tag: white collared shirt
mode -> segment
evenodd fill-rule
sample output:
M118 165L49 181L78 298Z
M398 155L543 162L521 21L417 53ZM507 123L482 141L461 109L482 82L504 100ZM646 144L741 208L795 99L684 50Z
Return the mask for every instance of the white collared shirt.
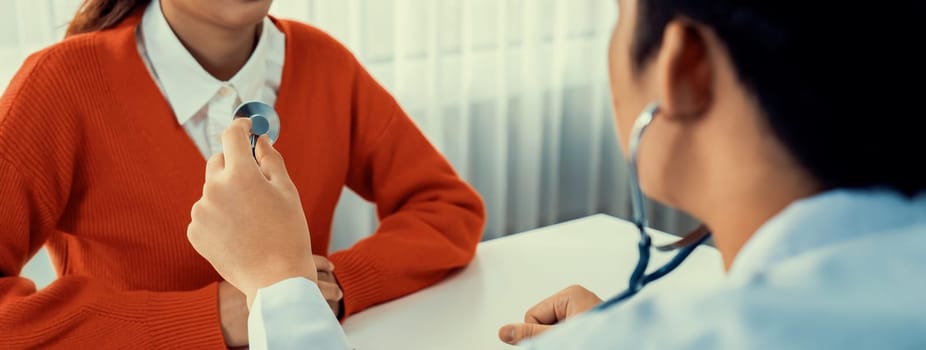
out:
M604 310L588 312L569 320L540 336L521 345L529 349L915 349L926 349L926 280L923 276L926 266L926 192L911 200L889 191L835 190L794 203L759 229L737 256L726 283L716 289L694 292L679 290L632 299ZM301 349L321 344L323 349L350 349L345 337L326 307L314 284L304 279L289 279L260 290L252 308L249 326L253 349Z
M175 34L164 17L159 1L154 0L146 9L137 33L138 51L173 111L179 125L183 127L206 159L222 151L221 134L231 123L235 108L244 101L258 100L271 105L275 103L282 75L282 70L285 53L285 37L268 17L264 19L260 36L253 52L244 66L229 81L220 81L208 73L187 50Z

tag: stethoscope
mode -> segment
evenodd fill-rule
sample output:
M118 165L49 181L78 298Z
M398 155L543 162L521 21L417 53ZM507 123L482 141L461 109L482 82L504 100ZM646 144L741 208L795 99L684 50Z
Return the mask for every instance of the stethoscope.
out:
M629 279L628 289L600 304L593 310L603 310L620 303L635 295L646 285L668 274L680 265L697 247L708 239L712 235L704 225L688 234L675 243L655 247L660 251L669 251L678 250L675 256L667 263L650 273L646 273L649 263L652 245L651 236L645 231L648 224L644 204L644 197L638 179L637 159L639 146L643 133L652 121L659 108L658 103L652 103L645 108L634 122L630 138L630 159L631 201L633 213L633 222L637 228L641 237L638 244L639 256L638 261Z
M672 244L655 247L660 251L669 251L678 250L675 256L667 263L650 273L645 273L649 266L650 254L653 247L650 235L645 231L648 224L644 204L644 197L639 183L637 162L638 150L643 133L652 121L659 108L658 103L652 103L643 110L634 123L630 140L630 160L631 198L633 214L633 222L640 234L640 240L638 244L639 259L629 279L629 284L627 289L621 293L599 304L594 310L603 310L622 302L636 294L646 285L668 274L676 268L701 244L710 238L710 232L706 227L702 226L688 234L678 241ZM249 118L252 123L252 127L250 139L253 153L258 138L262 135L267 134L272 145L279 137L280 129L280 122L279 117L272 106L259 101L249 101L242 104L235 110L234 118Z
M271 144L275 143L279 137L280 131L280 119L273 107L265 103L258 101L247 101L238 106L234 113L234 119L243 118L249 118L252 124L251 129L250 141L252 150L252 155L254 155L257 139L264 134L268 135Z

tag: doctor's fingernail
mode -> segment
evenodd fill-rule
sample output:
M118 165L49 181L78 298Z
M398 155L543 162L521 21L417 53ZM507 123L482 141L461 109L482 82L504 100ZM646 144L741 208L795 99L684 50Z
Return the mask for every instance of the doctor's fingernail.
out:
M507 343L512 344L515 338L515 328L511 326L507 326L505 331L503 331L503 332L505 336L503 340Z

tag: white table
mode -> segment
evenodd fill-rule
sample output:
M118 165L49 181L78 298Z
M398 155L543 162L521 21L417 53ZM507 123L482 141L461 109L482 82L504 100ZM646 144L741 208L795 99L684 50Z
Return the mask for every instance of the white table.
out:
M498 328L506 323L523 321L524 312L539 301L572 284L581 284L605 299L623 290L637 258L638 231L628 222L605 215L596 215L577 220L485 242L479 245L476 257L468 267L438 284L422 291L372 308L351 317L343 325L352 344L357 350L380 349L513 349L497 339ZM693 289L716 285L723 277L722 263L718 251L705 246L696 250L683 265L667 277L648 286L638 296L660 293L685 293ZM677 239L668 234L653 231L654 244L663 243ZM667 262L669 254L653 253L650 267Z

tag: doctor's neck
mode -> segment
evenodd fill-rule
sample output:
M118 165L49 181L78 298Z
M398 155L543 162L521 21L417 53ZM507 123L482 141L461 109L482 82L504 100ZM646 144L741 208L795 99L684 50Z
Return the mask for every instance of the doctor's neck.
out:
M780 144L769 137L761 137L759 128L753 128L753 134L743 127L743 136L734 136L719 142L711 152L726 152L726 156L714 157L716 168L710 171L705 188L698 190L693 203L689 203L690 212L701 220L712 230L714 243L722 256L725 269L729 271L744 245L752 238L761 227L796 201L815 195L821 191L820 183L790 157ZM741 147L745 144L751 144L756 147ZM739 142L740 147L734 147Z
M222 81L230 80L247 62L256 46L260 34L262 22L240 27L229 27L207 22L177 8L169 1L161 1L162 9L165 18L174 32L186 48L202 67L215 78Z
M818 193L815 187L803 185L795 187L780 187L773 183L754 182L751 189L739 195L732 195L721 202L717 202L708 210L705 222L712 231L712 237L716 247L720 251L723 261L725 270L729 271L743 247L757 232L762 226L771 220L794 202Z

